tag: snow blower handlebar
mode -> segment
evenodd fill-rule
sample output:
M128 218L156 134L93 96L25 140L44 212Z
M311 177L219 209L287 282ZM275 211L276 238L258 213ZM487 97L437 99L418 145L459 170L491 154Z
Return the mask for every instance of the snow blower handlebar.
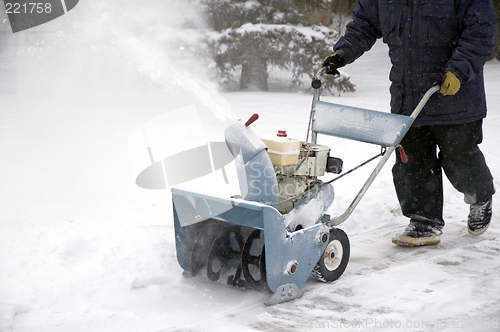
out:
M436 86L431 87L424 95L410 116L411 117L414 119L418 116L421 111L431 96L436 92L440 90L440 86L438 85L434 85Z
M436 85L430 88L424 95L410 116L386 113L342 105L320 102L321 78L328 69L324 67L317 71L311 84L314 90L313 99L306 141L309 141L309 136L311 132L311 142L316 143L318 133L380 145L387 150L381 154L382 158L377 165L358 193L353 201L344 213L336 217L331 218L329 225L336 226L342 223L350 216L389 158L399 144L414 120L420 113L427 102L434 93L440 90L440 86Z
M321 67L315 74L311 83L311 85L313 89L313 104L315 100L317 102L320 98L321 89L320 89L322 85L321 76L325 74L328 69L327 67ZM311 111L308 126L307 134L306 138L306 142L309 142L310 131L312 122L313 114ZM316 140L316 133L312 132L312 139L314 143ZM312 108L313 109L314 105Z
M375 168L358 193L353 201L348 208L342 215L335 217L331 218L330 222L330 226L335 226L340 224L346 220L351 215L355 208L358 204L381 170L391 155L399 144L404 135L399 138L399 142L393 146L388 147L381 159ZM417 106L411 114L410 118L415 119L419 114L431 96L436 92L440 90L440 86L437 85L432 87L426 92Z

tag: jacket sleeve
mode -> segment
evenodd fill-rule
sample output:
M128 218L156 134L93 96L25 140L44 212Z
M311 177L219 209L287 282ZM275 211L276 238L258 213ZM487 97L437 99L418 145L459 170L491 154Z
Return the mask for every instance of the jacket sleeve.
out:
M371 49L377 39L383 37L379 27L378 8L378 4L377 0L358 0L358 6L353 10L352 15L353 20L347 25L345 33L333 47L333 51L338 54L343 56L347 63L351 63L358 58L365 52Z
M446 66L446 70L455 74L463 84L473 79L480 74L484 65L491 55L496 42L497 34L496 14L493 5L492 0L462 0L457 10L458 17L462 19L461 34L458 40L457 46L453 51L452 55Z

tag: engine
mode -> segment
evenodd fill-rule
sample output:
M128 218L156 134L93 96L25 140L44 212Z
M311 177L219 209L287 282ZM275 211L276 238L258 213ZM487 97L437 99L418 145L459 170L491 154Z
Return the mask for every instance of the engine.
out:
M338 174L342 173L342 160L329 156L330 148L326 146L304 142L287 138L285 132L280 131L277 138L261 138L268 147L268 152L275 171L279 190L279 206L278 210L283 214L289 213L303 198L302 194L317 184L323 182L317 178L322 176L327 172Z

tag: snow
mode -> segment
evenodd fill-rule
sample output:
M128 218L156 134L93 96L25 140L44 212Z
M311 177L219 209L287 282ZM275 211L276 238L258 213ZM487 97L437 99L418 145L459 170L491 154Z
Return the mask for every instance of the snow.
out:
M332 34L332 31L324 27L318 26L310 27L306 27L294 26L283 24L258 24L246 23L236 30L236 32L241 34L259 32L266 32L276 30L283 30L288 33L292 31L297 31L302 34L304 38L308 39L308 41L317 40L323 40L327 36Z
M186 30L179 18L192 15L177 1L138 4L134 1L109 0L104 4L85 0L64 16L31 33L2 33L0 106L0 331L31 331L313 331L344 330L365 331L402 330L413 331L499 331L500 310L500 251L499 200L495 200L493 221L488 231L480 237L469 236L466 229L467 205L449 183L445 182L445 231L438 246L408 249L391 244L391 235L402 230L408 221L400 213L391 178L390 165L386 165L350 218L340 226L350 237L351 259L344 275L332 284L307 282L302 299L270 307L264 305L268 295L236 289L200 278L185 279L176 259L170 191L141 189L135 185L136 168L129 156L129 136L146 121L192 104L208 111L200 115L206 141L220 141L224 129L236 118L248 119L255 112L261 116L251 127L259 136L286 130L289 138L305 139L312 96L302 93L220 92L201 75L202 63L190 61L177 37L194 38L195 32ZM344 70L358 87L356 92L339 97L325 96L322 100L387 112L389 108L388 75L390 64L384 44L377 44L374 49ZM488 62L485 71L489 115L484 124L484 143L480 146L494 175L500 174L498 147L500 119L500 62ZM343 159L346 171L379 152L376 146L320 136L319 142L332 147L332 154ZM334 183L336 198L328 213L336 216L345 210L370 172L370 165ZM191 128L189 123L180 123L164 145L182 145ZM211 175L220 181L220 171ZM205 184L199 190L211 190Z

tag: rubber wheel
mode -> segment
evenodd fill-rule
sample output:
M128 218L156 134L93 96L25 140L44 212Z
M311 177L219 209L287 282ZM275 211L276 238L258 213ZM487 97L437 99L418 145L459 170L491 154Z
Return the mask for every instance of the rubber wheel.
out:
M350 255L350 244L346 233L340 229L335 228L331 228L329 242L323 254L313 270L311 274L321 281L326 282L331 282L337 280L344 272L348 263Z

